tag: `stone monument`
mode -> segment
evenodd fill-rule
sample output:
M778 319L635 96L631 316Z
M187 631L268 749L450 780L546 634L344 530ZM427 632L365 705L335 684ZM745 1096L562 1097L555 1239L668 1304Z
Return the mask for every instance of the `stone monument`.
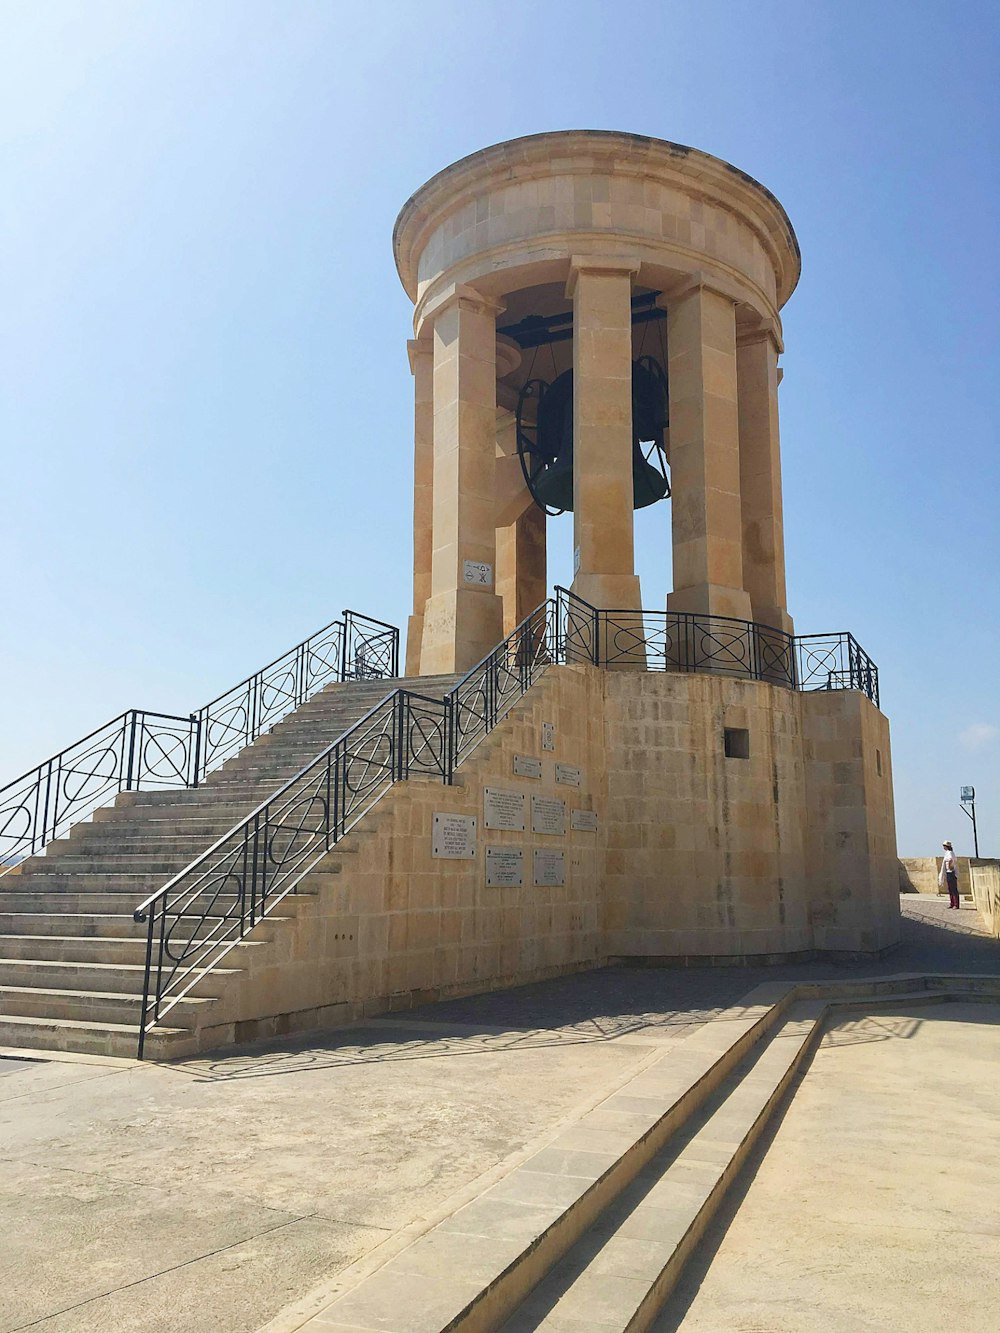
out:
M400 278L415 307L410 359L415 383L414 599L407 648L407 671L425 673L469 668L545 595L545 513L534 500L519 461L517 408L525 384L542 364L550 384L572 371L572 496L575 566L573 590L598 607L639 608L642 602L633 560L633 366L645 353L669 385L669 426L664 440L672 490L673 610L726 615L791 631L786 607L777 406L782 308L800 277L799 249L791 224L774 195L744 173L698 150L639 136L591 131L542 134L494 146L464 159L436 175L406 203L395 226L394 247Z

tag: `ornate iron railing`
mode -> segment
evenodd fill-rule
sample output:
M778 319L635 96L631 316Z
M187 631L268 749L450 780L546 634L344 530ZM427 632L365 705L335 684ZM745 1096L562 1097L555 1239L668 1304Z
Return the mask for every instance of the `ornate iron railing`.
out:
M399 630L390 625L347 609L340 620L333 622L195 713L201 737L199 778L247 745L331 681L398 677Z
M878 707L880 703L878 668L850 633L821 635L797 636L794 641L796 658L796 686L803 690L830 690L853 689L863 693Z
M398 675L399 633L395 626L346 610L342 616L186 719L141 709L127 711L0 790L0 876L124 791L167 786L192 787L227 758L250 743L323 686L335 680L391 678Z
M139 906L133 916L147 927L146 963L138 1055L142 1056L146 1035L276 906L397 781L419 773L451 783L456 768L510 711L549 664L589 663L603 668L706 672L759 679L798 689L860 689L878 704L878 670L849 634L795 638L766 626L719 617L681 613L601 610L559 587L554 598L545 601L440 701L398 688L195 861Z
M839 689L857 689L879 705L879 676L873 661L850 633L794 636L767 625L722 616L664 611L597 609L562 588L556 588L560 622L569 627L563 641L566 653L558 660L572 660L569 650L603 668L710 673L760 680L804 691Z

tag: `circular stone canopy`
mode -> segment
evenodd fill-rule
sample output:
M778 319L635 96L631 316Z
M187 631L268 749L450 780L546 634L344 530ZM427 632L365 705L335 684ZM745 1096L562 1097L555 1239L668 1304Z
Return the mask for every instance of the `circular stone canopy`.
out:
M471 154L437 173L406 202L395 223L393 242L396 267L406 292L415 303L424 289L445 271L459 273L458 281L476 280L469 264L479 257L485 270L503 265L487 259L549 239L574 245L577 237L613 237L618 247L633 241L637 249L672 251L694 267L704 260L752 280L778 309L788 300L800 276L800 251L792 225L777 198L753 177L719 158L686 145L619 131L574 130L543 133L503 142Z

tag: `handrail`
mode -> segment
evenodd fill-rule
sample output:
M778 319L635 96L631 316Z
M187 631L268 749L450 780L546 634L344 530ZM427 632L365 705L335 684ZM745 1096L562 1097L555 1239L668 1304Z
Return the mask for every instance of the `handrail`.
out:
M185 868L135 908L134 920L147 926L146 962L137 1054L142 1057L146 1035L265 917L285 898L396 782L418 772L451 784L455 770L508 713L549 665L585 663L608 669L680 670L742 675L797 689L857 688L878 703L877 669L851 635L820 635L799 639L771 627L723 617L686 613L599 609L562 587L542 603L440 699L396 688Z
M255 739L327 683L336 680L393 678L399 670L399 630L387 623L347 609L341 619L330 623L186 718L142 709L129 709L0 789L0 877L118 794L143 787L195 787L214 768Z

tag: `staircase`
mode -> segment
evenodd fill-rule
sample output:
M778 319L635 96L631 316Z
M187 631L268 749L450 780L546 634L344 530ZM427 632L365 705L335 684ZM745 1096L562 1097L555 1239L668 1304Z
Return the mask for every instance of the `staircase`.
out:
M189 864L396 688L411 688L428 697L441 698L458 680L456 676L335 683L322 690L192 789L122 792L113 805L100 810L0 880L0 1047L63 1049L135 1056L145 964L146 929L133 921L133 911L144 899ZM219 967L211 975L217 989L238 969L241 950L265 947L276 927L297 909L289 897L231 955L238 967ZM171 1022L179 1035L196 1006L209 1004L214 996L200 995L182 1000L171 1012Z

